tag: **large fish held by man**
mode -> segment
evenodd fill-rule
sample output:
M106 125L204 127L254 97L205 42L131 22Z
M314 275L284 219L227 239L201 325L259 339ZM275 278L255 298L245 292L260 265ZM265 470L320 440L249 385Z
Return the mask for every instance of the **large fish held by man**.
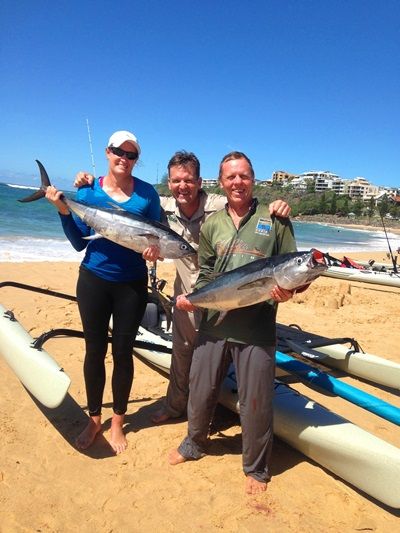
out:
M248 306L263 302L269 299L271 289L277 285L284 289L294 290L309 284L319 276L328 268L327 261L323 253L315 249L308 251L302 251L283 254L257 260L229 271L219 274L217 278L186 296L189 301L197 307L217 310L223 312L218 321L222 320L226 313L230 310Z
M196 253L192 246L173 230L164 224L135 215L120 208L105 208L93 207L84 203L73 200L63 196L63 200L70 210L76 214L79 218L96 232L93 236L88 237L88 239L105 238L141 254L149 245L157 245L160 250L160 257L170 259L177 259ZM47 187L51 185L47 172L41 162L36 160L40 170L41 180L41 189L25 198L18 201L22 202L31 202L44 197Z

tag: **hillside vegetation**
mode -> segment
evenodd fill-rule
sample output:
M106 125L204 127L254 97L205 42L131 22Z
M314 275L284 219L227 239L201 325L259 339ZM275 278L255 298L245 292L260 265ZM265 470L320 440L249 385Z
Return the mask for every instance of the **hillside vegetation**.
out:
M336 220L343 217L350 218L357 223L382 226L381 216L386 217L390 220L391 227L400 221L400 206L392 203L388 198L384 197L377 207L373 198L367 204L361 199L352 199L346 195L338 195L332 191L328 191L323 193L316 193L310 190L303 192L294 191L290 187L282 188L278 186L262 187L256 185L254 195L258 198L260 202L267 204L277 199L283 199L288 202L292 209L291 217L296 217L303 218L319 216L327 217ZM170 192L166 183L165 182L155 186L160 195L170 196ZM221 189L218 186L205 189L207 192L212 193L221 194Z

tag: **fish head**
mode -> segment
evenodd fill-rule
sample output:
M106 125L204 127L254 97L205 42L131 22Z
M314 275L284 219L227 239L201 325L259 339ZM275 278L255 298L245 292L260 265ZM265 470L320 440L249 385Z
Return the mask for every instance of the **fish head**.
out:
M274 277L278 285L285 289L292 290L312 282L324 272L328 267L327 261L325 255L317 249L311 249L310 251L300 252L295 252L291 254L283 254L281 262L274 267Z
M182 238L172 238L169 236L163 244L161 252L161 255L170 259L180 259L187 256L196 255L196 250L186 241Z

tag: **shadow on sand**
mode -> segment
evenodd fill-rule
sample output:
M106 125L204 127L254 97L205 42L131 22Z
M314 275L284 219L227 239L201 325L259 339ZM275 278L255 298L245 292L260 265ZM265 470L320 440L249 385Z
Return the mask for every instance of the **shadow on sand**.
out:
M79 450L75 444L75 440L78 434L82 431L90 419L79 404L74 400L72 396L68 393L59 407L50 409L44 406L40 403L27 391L32 400L40 411L70 446L80 453L94 459L102 459L116 455L114 451L108 442L102 434L98 435L91 447L86 450Z

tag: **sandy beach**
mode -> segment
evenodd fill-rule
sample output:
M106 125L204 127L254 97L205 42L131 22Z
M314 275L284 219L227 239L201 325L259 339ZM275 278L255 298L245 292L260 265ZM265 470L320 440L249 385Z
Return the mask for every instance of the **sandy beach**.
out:
M84 348L82 339L64 338L47 341L46 349L65 370L72 380L68 396L59 409L49 410L34 402L1 357L0 360L0 457L1 533L38 532L176 532L180 531L279 532L391 531L398 528L400 513L367 496L316 464L277 438L274 442L272 465L273 478L265 494L247 497L244 492L244 476L241 469L241 439L238 417L223 408L217 410L210 454L199 461L172 467L167 462L168 451L179 444L186 431L185 419L159 426L151 424L150 416L159 406L167 388L167 380L135 358L135 376L125 427L129 445L125 453L115 457L107 441L111 416L111 394L109 380L106 387L103 412L104 432L85 454L75 448L74 439L86 423L86 402L82 371ZM400 290L320 277L307 291L279 308L278 321L285 324L296 323L306 330L332 337L347 336L356 338L365 351L400 362ZM1 303L13 312L32 337L52 328L81 328L76 303L9 287L1 288ZM74 295L79 263L44 263L1 263L1 279L25 283ZM340 398L326 395L295 381L293 387L393 445L400 447L400 428ZM332 371L339 378L400 408L400 396L398 392ZM158 275L168 281L167 290L172 292L173 264L168 263L159 265ZM355 258L388 262L386 252L351 255ZM107 360L108 379L112 365L109 354Z

